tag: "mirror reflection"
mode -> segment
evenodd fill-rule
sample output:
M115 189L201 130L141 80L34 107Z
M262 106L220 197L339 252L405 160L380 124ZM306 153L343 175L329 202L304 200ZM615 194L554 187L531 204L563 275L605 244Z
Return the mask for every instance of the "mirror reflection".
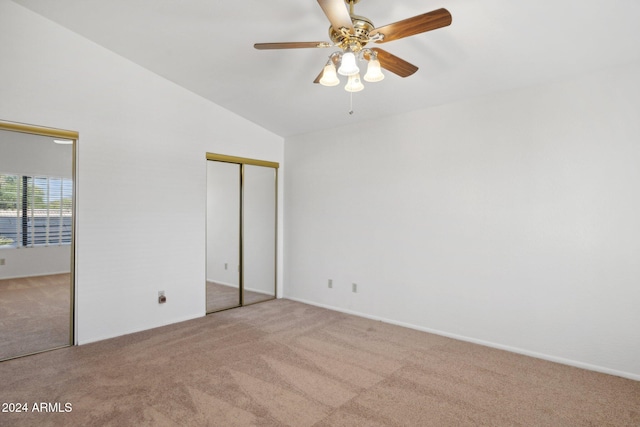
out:
M0 360L70 345L71 341L71 322L72 288L71 284L73 204L73 140L58 140L65 143L55 143L53 137L0 130L0 326Z
M240 295L239 291L240 283L239 273L240 263L239 255L240 247L240 165L213 161L207 161L207 276L206 289L207 313L240 306Z

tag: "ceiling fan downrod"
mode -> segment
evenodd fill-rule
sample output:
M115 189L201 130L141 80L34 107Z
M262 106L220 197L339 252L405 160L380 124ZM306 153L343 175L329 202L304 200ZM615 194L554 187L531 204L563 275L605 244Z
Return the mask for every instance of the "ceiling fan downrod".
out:
M361 0L345 0L346 4L347 2L349 6L350 15L353 15L354 13L354 5L360 1Z

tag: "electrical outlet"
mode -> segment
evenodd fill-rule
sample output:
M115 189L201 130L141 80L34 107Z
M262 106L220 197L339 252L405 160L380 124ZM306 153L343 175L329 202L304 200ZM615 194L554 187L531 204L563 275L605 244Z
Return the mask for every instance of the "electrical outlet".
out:
M333 288L333 286L332 279L329 279L328 282L328 288Z
M4 258L0 259L0 265L5 265L6 262Z
M356 283L352 283L352 291L353 293L357 293L357 285Z
M158 291L158 303L161 304L166 302L166 298L165 293L164 291Z
M228 268L228 263L225 263L224 265L224 269L227 270Z

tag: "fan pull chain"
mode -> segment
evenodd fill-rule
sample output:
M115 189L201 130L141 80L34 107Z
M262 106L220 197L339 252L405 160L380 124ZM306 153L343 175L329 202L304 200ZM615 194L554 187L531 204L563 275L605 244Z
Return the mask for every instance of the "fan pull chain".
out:
M353 110L353 92L350 92L350 107L349 114L352 115L353 115L354 111Z

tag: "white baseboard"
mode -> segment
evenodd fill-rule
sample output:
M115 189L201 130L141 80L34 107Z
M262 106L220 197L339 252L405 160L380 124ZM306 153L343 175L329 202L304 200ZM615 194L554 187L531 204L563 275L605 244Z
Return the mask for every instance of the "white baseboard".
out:
M411 324L355 311L318 303L285 295L284 298L310 305L348 314L379 321L416 330L467 342L507 351L549 361L579 368L621 377L637 381L640 381L640 375L599 366L560 357L553 356L528 350L477 339Z
M116 338L127 335L146 331L187 321L207 316L206 313L202 314L198 313L164 320L164 321L152 326L146 325L136 328L127 329L124 332L113 335L104 335L91 337L80 340L75 336L75 345L81 346L84 345L105 340Z
M71 272L69 271L64 271L60 272L40 273L36 274L24 275L14 276L0 277L0 280L18 279L22 278L39 277L40 277L63 274L68 274Z

